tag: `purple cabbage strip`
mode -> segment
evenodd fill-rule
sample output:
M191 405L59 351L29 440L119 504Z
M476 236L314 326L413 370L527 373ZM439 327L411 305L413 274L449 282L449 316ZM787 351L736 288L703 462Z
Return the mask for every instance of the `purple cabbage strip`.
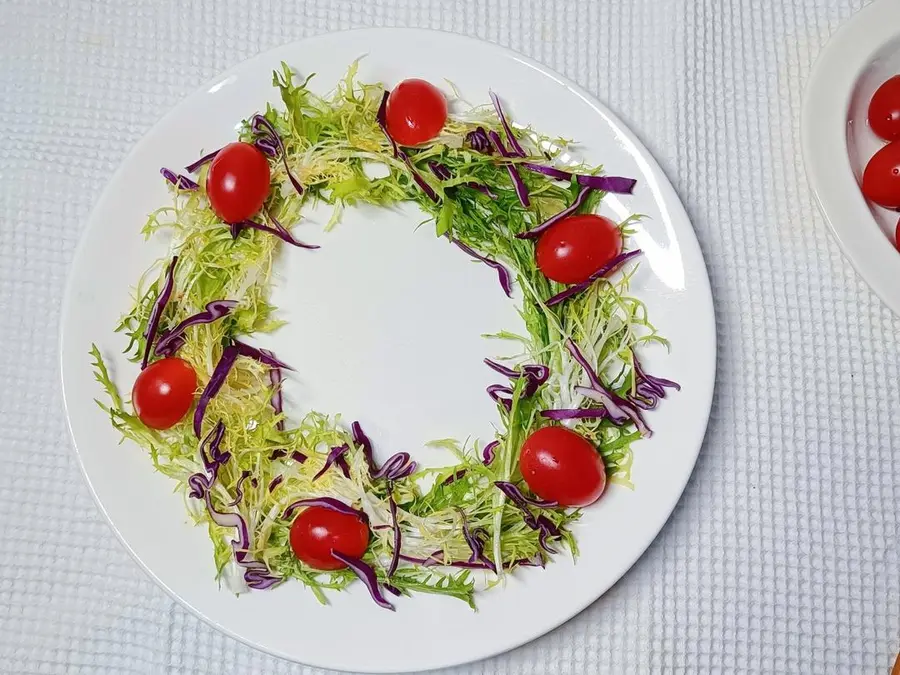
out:
M311 483L314 482L328 471L329 468L337 462L346 478L350 479L349 471L349 467L343 457L345 453L349 451L349 447L346 443L340 446L332 447L323 466L312 479Z
M540 413L542 417L556 421L560 421L574 419L601 419L607 416L609 412L604 408L582 408L578 409L560 409L544 410Z
M161 175L170 183L178 189L188 191L193 191L199 189L199 186L196 182L185 176L180 174L176 174L168 168L163 167L160 170Z
M511 411L512 405L513 390L507 386L498 384L494 384L486 387L486 392L495 403L503 405L507 411Z
M264 349L259 349L237 340L233 340L233 344L238 350L240 355L246 357L251 358L271 368L278 368L293 371L292 367L276 358L271 351Z
M362 429L361 425L358 421L354 421L351 425L351 431L354 444L360 447L362 451L367 464L369 468L370 475L376 471L373 453L373 447L371 441Z
M388 91L384 91L380 105L376 115L376 120L383 133L391 145L393 150L393 156L397 159L400 155L400 151L396 143L387 130L386 119L386 110L389 93Z
M478 191L484 194L493 200L498 199L498 195L491 190L488 186L474 181L469 181L463 184L465 186Z
M415 461L410 461L410 455L405 452L398 452L387 459L381 467L371 477L375 479L385 478L391 481L399 480L410 475L415 471L417 464Z
M549 554L553 555L558 552L551 546L548 540L552 537L558 538L562 535L558 527L552 523L549 519L542 515L537 517L537 528L539 532L539 546Z
M197 438L201 437L202 424L208 404L216 395L224 383L239 354L238 347L231 345L224 349L221 357L214 370L197 403L193 419L193 429Z
M239 478L235 488L236 498L230 503L226 505L229 507L233 507L238 505L243 499L244 494L243 489L243 484L245 481L252 473L248 470L244 470Z
M394 157L402 160L406 165L410 172L413 179L417 184L433 202L439 202L440 198L431 186L424 179L418 172L406 152L400 149L388 131L386 123L386 107L389 94L385 91L376 116L376 120L383 133L392 146Z
M376 604L383 608L394 611L395 607L387 600L381 592L375 572L372 567L367 564L360 559L345 555L333 549L331 550L332 555L350 568L365 585Z
M298 500L289 505L285 510L282 517L285 520L290 520L295 512L300 508L316 506L326 508L336 512L357 517L363 522L368 525L369 519L365 512L353 508L336 499L329 497L318 497Z
M212 161L220 151L222 149L218 149L203 156L199 159L193 163L184 168L189 173L195 173L199 168L208 163Z
M160 356L169 357L174 356L183 345L185 341L183 335L187 328L196 325L211 323L226 316L238 305L238 301L228 300L218 300L207 303L204 310L185 319L173 328L163 333L157 343L155 353Z
M299 451L292 451L290 456L292 460L302 464L308 459L306 455Z
M499 281L503 290L508 297L512 297L512 285L510 273L505 266L498 262L480 254L470 247L458 240L451 240L455 245L469 255L479 260L497 271Z
M467 469L460 469L452 474L442 481L441 485L447 486L464 477L467 473Z
M545 303L549 308L585 291L596 281L607 276L616 270L622 265L642 253L641 249L637 249L627 252L621 253L606 264L585 281L571 286L548 299Z
M484 363L497 372L514 380L524 376L527 380L527 384L522 393L522 397L530 397L536 392L538 388L546 382L549 377L550 371L548 367L542 364L528 364L521 367L521 371L517 371L489 359L484 359Z
M382 587L394 595L398 597L402 595L401 591L395 586L389 583L383 583Z
M481 538L482 536L487 537L486 533L480 528L470 532L467 520L463 511L458 509L462 522L462 529L465 540L471 551L471 555L467 562L472 563L480 562L496 574L497 570L495 563L484 553L484 544Z
M442 551L436 551L427 558L420 558L409 556L402 554L400 556L402 560L427 567L436 566L443 566L468 569L474 569L485 570L490 568L483 563L479 562L458 561L446 562L442 559Z
M592 188L588 187L584 187L580 191L576 198L570 206L549 218L541 224L530 230L516 235L517 238L524 239L533 239L538 238L547 230L561 220L572 214L576 213L583 204Z
M286 449L276 449L270 453L269 458L270 461L274 461L282 458L288 455Z
M514 163L508 162L505 165L516 192L521 204L525 208L530 207L530 199L528 191ZM498 134L494 131L489 131L488 136L500 155L505 158L509 158L513 156L505 148Z
M522 162L522 166L534 172L542 174L561 181L571 181L574 176L577 183L583 187L587 187L605 192L620 194L631 194L637 181L629 178L613 176L600 176L585 174L578 174L553 167L529 162Z
M528 507L528 503L525 501L524 497L518 489L511 490L507 487L511 484L501 481L495 482L495 484L510 500L510 501L522 511L524 520L527 525L533 529L537 529L537 523L535 518Z
M401 151L401 158L409 169L413 179L423 191L432 201L436 203L440 201L440 198L436 192L418 172L410 158L406 153Z
M629 396L629 400L639 407L645 410L651 410L657 407L660 400L666 397L666 388L672 388L680 392L681 387L678 383L668 379L651 376L645 373L638 360L637 355L633 353L634 375L635 396Z
M262 231L277 237L289 244L294 246L311 250L319 249L320 245L309 244L299 241L285 228L273 218L269 216L276 226L271 226L259 223L252 220L246 220L230 225L232 236L236 238L242 229L248 228Z
M199 449L199 453L204 466L210 477L208 484L210 487L217 477L219 466L230 460L230 453L220 451L220 445L224 435L225 427L223 421L219 420L213 429L202 439Z
M493 147L487 134L484 128L480 126L474 130L467 133L464 139L474 151L489 155L493 153Z
M278 474L269 484L268 487L268 492L271 493L282 483L284 479L283 475Z
M283 165L290 181L298 194L303 194L303 188L290 169L282 140L273 125L263 116L259 114L255 114L251 119L251 130L261 137L257 142L257 147L259 147L259 140L265 139L265 147L270 148L274 147L281 155Z
M267 156L273 158L277 157L279 152L277 143L269 137L260 137L254 141L253 145Z
M393 496L393 491L389 486L388 493L389 507L392 520L393 536L393 549L390 564L387 573L388 578L392 577L398 566L400 557L402 542L401 534L397 512L397 506Z
M567 342L568 350L586 373L590 382L590 387L577 386L575 391L590 399L600 402L607 410L610 420L619 425L629 421L633 422L643 436L648 437L653 434L643 419L638 408L628 401L620 397L603 386L593 369L575 343L570 338Z
M495 440L486 445L482 450L482 454L483 464L487 466L491 464L495 457L495 453L496 449L499 445L499 441Z
M144 336L145 340L145 347L141 363L141 370L145 369L148 364L152 348L153 342L156 336L161 316L171 296L174 285L174 271L178 260L178 256L173 256L165 275L165 281L163 287L152 308Z
M554 501L543 500L538 498L532 498L525 496L517 486L511 482L501 481L495 481L495 485L509 497L518 503L521 502L539 508L550 508L557 507L558 503Z
M273 392L270 400L270 404L276 416L283 416L283 396L281 387L283 379L280 367L272 367L269 371L269 378ZM277 431L284 431L285 423L283 417L276 424Z
M492 90L489 94L497 114L505 131L507 139L512 149L512 153L522 158L528 155L523 149L514 135L505 115L498 97Z
M448 168L444 165L434 161L429 161L428 166L434 175L441 180L448 180L452 178L452 174Z

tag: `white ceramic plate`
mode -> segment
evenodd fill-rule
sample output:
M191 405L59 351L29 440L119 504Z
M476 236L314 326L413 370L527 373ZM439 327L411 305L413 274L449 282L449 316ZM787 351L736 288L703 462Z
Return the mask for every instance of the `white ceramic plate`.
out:
M830 40L817 61L806 89L802 114L802 135L803 153L808 177L820 209L844 253L859 273L875 292L895 313L900 314L900 255L893 243L899 214L868 203L859 187L867 161L884 144L870 129L867 120L868 103L878 87L889 78L900 73L900 4L894 0L879 0L854 15Z
M382 29L324 35L280 48L234 67L176 107L132 151L99 200L74 261L62 319L61 365L69 425L85 475L114 531L143 568L175 598L208 623L253 646L279 656L321 667L372 672L410 671L454 665L503 652L551 630L594 601L627 571L664 525L691 474L707 425L714 380L715 326L708 278L692 227L674 191L654 160L615 116L573 84L532 61L499 47L450 34L416 30ZM283 60L302 72L317 71L316 86L330 90L352 60L364 54L360 79L393 83L409 75L454 82L469 101L486 102L489 87L500 91L513 117L548 133L579 139L584 156L605 165L608 172L639 178L634 196L606 199L602 209L619 220L634 212L648 215L634 241L647 253L633 286L672 345L671 357L661 349L645 353L650 371L680 381L684 388L649 416L656 435L637 444L633 478L636 490L613 487L576 527L582 555L576 563L562 555L546 569L516 573L503 588L479 595L477 614L458 601L432 596L398 599L396 614L376 608L359 583L348 592L331 594L331 606L320 606L298 582L237 597L216 585L210 544L204 529L188 526L182 499L137 446L123 444L93 401L98 394L87 352L94 341L112 361L116 379L126 393L138 370L119 355L124 341L110 330L129 303L129 291L146 265L165 252L165 242L145 243L138 231L147 213L170 199L158 172L159 166L180 167L233 139L235 124L275 98L270 73ZM299 371L287 390L288 410L316 409L360 419L383 456L403 447L427 463L447 463L439 451L418 451L427 440L450 436L489 439L496 412L482 390L494 379L480 360L505 348L478 335L519 325L514 306L500 291L494 273L435 237L414 209L383 210L351 209L337 230L324 235L317 213L297 231L301 238L323 244L321 251L283 251L274 300L290 324L265 342Z

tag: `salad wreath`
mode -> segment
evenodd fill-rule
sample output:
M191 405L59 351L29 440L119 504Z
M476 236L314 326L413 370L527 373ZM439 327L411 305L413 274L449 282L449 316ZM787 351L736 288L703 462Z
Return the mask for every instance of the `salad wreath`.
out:
M643 416L679 385L645 372L637 356L641 345L665 342L650 323L644 304L627 293L638 250L626 250L632 219L619 224L593 213L606 193L631 193L635 180L603 175L599 166L558 167L555 160L570 144L509 122L495 93L491 104L449 116L446 96L427 81L406 79L391 90L357 81L355 62L330 95L318 96L285 65L273 75L284 109L270 107L242 123L238 140L202 157L183 172L160 171L171 186L172 203L152 213L142 231L149 238L164 228L172 233L171 254L146 271L138 284L134 304L115 329L129 339L125 353L142 368L126 404L94 345L95 372L110 401L100 404L115 428L148 451L155 468L176 481L196 522L208 528L218 576L242 589L264 590L297 578L320 600L360 578L377 604L393 610L390 596L424 592L456 597L474 607L475 571L484 571L489 587L520 567L543 566L563 547L578 555L570 524L614 482L630 486L631 444L652 433ZM493 336L519 345L517 358L484 361L498 379L487 391L500 415L496 437L485 444L435 441L456 459L451 467L421 469L406 451L393 452L382 464L375 460L375 445L358 422L347 424L339 416L306 410L294 425L285 414L281 381L292 369L274 354L251 344L253 334L274 331L281 324L269 299L273 261L281 248L315 249L294 234L306 205L325 202L333 207L329 230L347 207L415 202L435 224L436 235L497 272L500 290L509 296L518 284L526 335L503 332ZM386 176L371 177L372 164L387 166Z

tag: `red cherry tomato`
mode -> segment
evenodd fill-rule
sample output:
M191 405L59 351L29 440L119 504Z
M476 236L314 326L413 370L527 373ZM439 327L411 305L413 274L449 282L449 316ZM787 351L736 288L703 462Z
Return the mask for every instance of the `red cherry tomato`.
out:
M313 506L305 509L293 522L290 531L290 544L295 556L307 565L317 570L335 570L345 568L344 564L332 555L333 550L345 555L358 558L362 557L368 547L369 533L367 525L355 516L334 511L324 507Z
M865 196L873 202L887 208L900 208L900 141L894 141L880 149L869 161L863 176L862 190Z
M552 226L540 236L536 248L536 258L538 267L547 278L565 284L573 284L583 282L622 251L622 235L615 223L607 218L592 214L568 216Z
M261 151L251 144L240 142L234 142L221 149L211 163L207 176L206 187L208 197L213 210L221 219L228 223L236 223L250 218L258 212L267 198L270 188L270 170L268 161Z
M579 434L564 427L553 426L540 429L532 434L523 444L520 454L520 468L524 478L530 489L542 499L555 501L565 507L583 507L595 502L602 494L606 485L606 472L602 457L591 443Z
M168 429L181 420L191 407L197 385L196 375L190 364L179 358L164 358L149 365L140 373L134 384L132 392L132 403L139 418L146 426L156 429Z
M418 79L407 79L398 84L391 92L388 98L386 113L386 123L389 134L400 145L409 146L422 144L437 137L447 120L447 105L445 97L435 86L424 80Z
M900 75L891 78L879 87L870 102L868 113L869 124L875 134L886 140L895 140L900 138Z

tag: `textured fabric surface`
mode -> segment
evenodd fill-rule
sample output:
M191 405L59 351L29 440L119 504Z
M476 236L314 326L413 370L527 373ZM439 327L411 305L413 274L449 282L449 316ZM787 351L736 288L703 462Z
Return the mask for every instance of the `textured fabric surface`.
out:
M453 672L521 675L553 673L886 673L900 644L900 478L900 320L892 316L843 260L811 201L798 146L801 93L814 58L830 34L863 3L859 0L541 0L522 2L375 0L351 4L339 1L143 0L0 0L0 436L0 671L12 673L220 674L321 672L268 657L217 633L187 613L147 579L114 538L89 496L66 435L57 371L57 325L67 268L82 227L104 184L130 148L158 118L208 77L262 50L316 33L359 26L412 25L465 33L518 49L576 80L622 115L660 160L687 206L708 262L716 305L719 336L718 383L707 438L693 478L669 524L638 564L606 596L564 627L517 651Z

